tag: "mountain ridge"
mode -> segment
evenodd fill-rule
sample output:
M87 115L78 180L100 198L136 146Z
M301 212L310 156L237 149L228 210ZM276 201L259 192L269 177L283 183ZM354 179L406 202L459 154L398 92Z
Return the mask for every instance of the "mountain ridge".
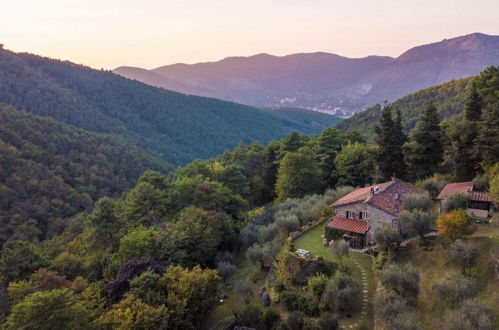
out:
M318 133L320 129L307 123L274 116L265 110L231 102L216 99L182 94L154 87L116 75L109 71L96 70L66 61L56 60L25 53L16 53L0 48L0 102L11 105L18 109L46 117L51 117L59 121L94 132L115 135L147 152L152 154L173 165L181 165L198 158L210 158L242 142L248 143L257 140L265 142L284 137L291 129L306 133Z
M301 53L278 56L262 53L246 57L242 56L227 57L219 61L190 64L180 63L162 66L143 72L141 78L125 67L117 68L112 72L167 89L177 89L183 93L216 97L255 106L288 106L321 109L341 109L350 113L362 110L373 104L391 101L413 92L449 81L475 75L490 65L499 65L499 36L488 35L481 33L470 34L414 47L395 57L373 55L357 58L351 58L325 52ZM165 80L158 78L157 74L161 75ZM156 81L151 80L154 75Z

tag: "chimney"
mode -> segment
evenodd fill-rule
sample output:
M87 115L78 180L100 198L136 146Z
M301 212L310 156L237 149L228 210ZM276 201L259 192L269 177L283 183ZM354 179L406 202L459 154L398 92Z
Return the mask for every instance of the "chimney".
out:
M374 196L374 189L375 188L371 187L370 194L371 197Z
M392 183L393 182L396 182L397 180L395 174L396 173L394 173L391 178Z
M393 206L393 210L395 213L399 213L400 212L400 208L398 203L395 203L394 208Z

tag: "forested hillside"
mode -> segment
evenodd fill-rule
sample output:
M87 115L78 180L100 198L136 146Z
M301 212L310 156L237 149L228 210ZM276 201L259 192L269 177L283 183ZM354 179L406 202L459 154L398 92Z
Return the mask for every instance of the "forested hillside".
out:
M133 185L141 173L148 169L155 169L166 174L171 169L169 165L113 137L89 132L45 118L17 110L9 106L0 104L0 246L8 239L24 239L35 241L44 239L45 235L60 232L67 222L67 218L81 211L91 209L98 198L105 196L118 196Z
M423 111L428 102L433 102L438 111L440 118L460 119L464 110L466 98L466 93L471 84L472 78L465 78L467 79L454 80L444 84L428 88L403 97L392 103L393 108L400 109L403 119L402 124L407 132L415 126ZM381 105L378 104L359 113L337 124L336 127L343 130L357 129L371 138L374 134L374 129L381 113Z
M263 110L220 100L186 95L153 87L121 77L110 72L95 70L68 62L59 61L28 54L18 54L0 48L0 102L12 105L16 108L43 116L49 116L57 120L94 132L114 134L150 153L174 165L180 165L197 158L208 158L235 146L242 141L247 142L257 140L265 142L285 136L291 129L307 133L319 133L322 127L308 124L303 121L276 117Z
M287 237L332 216L331 203L357 187L388 181L393 174L428 191L428 196L413 196L413 208L406 203L402 232L423 237L433 228L435 217L431 199L447 181L472 180L495 199L499 198L499 116L498 112L499 68L490 67L474 79L466 100L464 120L445 126L440 124L436 108L427 104L416 127L408 136L402 131L401 113L386 105L376 127L376 138L369 142L357 131L346 132L328 126L317 137L291 132L283 140L261 143L242 144L210 160L196 160L167 175L147 170L138 180L136 185L119 196L99 198L93 209L86 209L69 220L69 225L60 233L40 242L35 227L11 221L12 236L3 246L0 256L0 324L8 330L37 328L86 329L196 329L205 325L209 328L244 326L260 329L304 329L304 325L326 329L353 325L351 318L362 315L358 307L362 301L361 276L349 255L348 244L338 239L328 248L324 247L320 226L312 245L322 248L324 259L295 259ZM378 275L384 291L375 291L375 279L371 278L370 292L382 300L385 291L410 285L410 295L401 289L375 305L376 321L387 325L387 329L420 329L413 309L423 307L418 300L419 282L412 267L392 265L402 238L401 232L388 225L375 233L377 258L358 257L371 275L372 260L380 271ZM446 233L462 239L470 234L473 220L458 209L439 218L443 247L447 250ZM478 313L487 323L493 325L497 297L489 302L480 297L481 292L496 292L496 286L457 296L462 300L477 296ZM11 119L6 126L15 128L11 135L26 130L37 141L46 141L30 128L32 115L18 113L20 125ZM41 156L38 150L27 143L19 143L27 148L26 163L31 164ZM264 285L273 305L263 308L257 295ZM87 153L99 148L82 138L84 145L71 148ZM58 131L53 120L43 119L49 127L46 135ZM441 298L441 311L451 311L455 306ZM441 297L458 289L441 287L436 293ZM28 176L29 189L37 189L37 181ZM46 151L50 155L59 149L47 142ZM60 146L66 146L63 137L52 134ZM477 279L495 286L490 276ZM362 326L368 328L374 323L365 317ZM66 164L54 156L53 163L58 174L57 164ZM459 242L448 250L464 251ZM462 314L463 323L476 315ZM460 209L464 205L456 200L453 208ZM81 174L94 179L94 171ZM441 315L437 315L433 321L442 323ZM442 262L451 259L441 253ZM490 330L494 327L466 327ZM11 146L5 154L17 151ZM453 317L446 324L460 319ZM26 195L38 196L27 190ZM442 263L439 269L449 269Z

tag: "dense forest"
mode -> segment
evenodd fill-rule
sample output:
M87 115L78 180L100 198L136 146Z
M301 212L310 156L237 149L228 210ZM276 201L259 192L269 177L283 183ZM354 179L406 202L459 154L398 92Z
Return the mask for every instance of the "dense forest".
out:
M0 228L0 246L8 239L30 240L36 242L64 229L68 218L82 211L91 209L96 200L104 196L119 196L121 192L131 187L146 169L154 169L166 174L172 169L167 164L113 137L89 132L45 118L17 110L9 106L0 105Z
M346 133L336 128L326 128L317 137L291 132L283 140L261 143L241 144L234 149L206 161L197 160L168 174L147 170L133 187L118 197L108 185L107 196L100 198L90 211L91 197L101 197L108 178L105 173L114 169L111 160L123 163L128 156L116 155L111 147L95 154L97 140L113 141L8 108L2 112L3 122L8 122L10 146L3 142L4 154L26 155L7 159L11 174L21 166L44 166L52 177L50 183L62 181L80 167L74 160L82 156L88 162L80 185L74 185L76 199L87 194L80 213L70 219L69 224L61 233L44 240L35 228L11 221L10 232L0 257L0 318L7 329L33 328L52 329L190 329L200 327L217 299L222 302L229 291L238 291L244 296L252 296L251 280L243 280L233 284L230 279L243 259L253 265L256 279L262 274L269 274L268 288L291 315L284 320L274 308L264 310L248 303L234 314L232 326L251 326L261 329L335 329L338 317L349 314L360 297L360 285L340 261L346 253L343 245L333 247L340 263L320 262L310 269L306 265L296 266L290 258L291 245L286 243L289 234L331 213L330 203L357 187L387 180L394 174L427 190L433 198L445 182L475 178L476 185L498 198L499 162L499 67L490 67L473 80L468 92L464 95L465 109L462 121L441 123L436 107L430 102L426 103L417 125L408 135L403 131L404 112L393 105L385 105L375 126L375 139L371 143L357 130ZM418 291L417 276L410 266L387 265L380 273L383 290L379 306L395 307L379 313L387 329L419 329L411 309ZM395 230L376 235L380 252L393 250L402 241ZM426 200L414 200L415 205L427 205L406 215L406 222L424 234L430 226L418 229L420 215L430 202ZM465 231L471 226L463 212L456 211L437 221L451 225L464 219ZM490 324L494 314L487 307L467 300ZM38 196L27 189L43 190L36 181L21 184L20 193ZM80 144L68 146L71 134L81 134ZM32 139L16 137L23 130L32 131ZM1 189L19 189L6 180ZM467 313L462 315L462 324L472 324ZM69 195L60 187L54 198ZM296 274L301 266L309 271ZM50 164L44 163L44 157L50 157ZM31 168L21 167L21 173ZM391 321L392 313L399 315Z
M425 89L401 98L394 102L392 106L401 110L403 117L403 127L406 132L415 127L416 124L428 102L433 102L439 114L440 119L461 119L465 106L466 92L471 85L472 78L455 80L436 86ZM369 137L374 137L375 131L374 129L381 113L382 106L378 104L363 111L337 124L336 127L347 131L353 129L359 130Z
M283 137L291 130L315 134L325 127L316 123L332 119L328 115L311 112L313 119L302 113L289 119L279 113L209 98L185 95L146 85L137 81L130 80L106 71L95 70L68 62L59 61L28 54L18 54L0 48L0 102L11 105L17 109L30 112L41 116L48 116L65 123L94 132L113 134L171 164L178 166L198 158L206 158L217 155L226 149L235 147L240 141L249 142L257 140L264 142Z

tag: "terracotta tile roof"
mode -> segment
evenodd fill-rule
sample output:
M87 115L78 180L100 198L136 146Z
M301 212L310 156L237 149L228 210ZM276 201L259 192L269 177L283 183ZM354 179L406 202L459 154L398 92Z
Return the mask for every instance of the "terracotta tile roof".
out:
M493 201L486 192L483 192L473 191L471 192L470 193L470 200L473 201L489 202L493 202Z
M489 202L493 202L486 192L473 191L473 182L469 181L470 182L465 182L451 183L446 185L442 190L436 199L443 200L448 195L461 192L461 193L465 193L469 195L471 201Z
M388 183L384 183L370 186L364 188L358 189L342 197L336 201L332 204L333 207L352 203L365 201L370 198L371 193L371 189L373 189L377 187L381 190L383 190L388 186L394 183L395 182L386 182Z
M425 192L407 183L399 181L392 181L363 188L356 190L344 196L332 204L332 207L336 207L359 202L362 203L368 204L392 214L396 215L404 211L402 204L405 195L412 193L424 194ZM376 193L372 194L370 190L378 188Z
M473 187L473 182L469 181L470 182L465 182L451 183L446 185L442 190L437 197L437 199L444 199L447 195L456 193L460 192L465 193L467 193L471 191Z
M346 231L360 234L364 234L368 231L369 227L367 222L361 220L349 219L337 216L335 216L328 222L327 227Z
M384 195L375 195L366 203L372 205L385 211L392 214L398 214L404 211L404 209L402 205L399 201L400 200L395 200L392 196Z

